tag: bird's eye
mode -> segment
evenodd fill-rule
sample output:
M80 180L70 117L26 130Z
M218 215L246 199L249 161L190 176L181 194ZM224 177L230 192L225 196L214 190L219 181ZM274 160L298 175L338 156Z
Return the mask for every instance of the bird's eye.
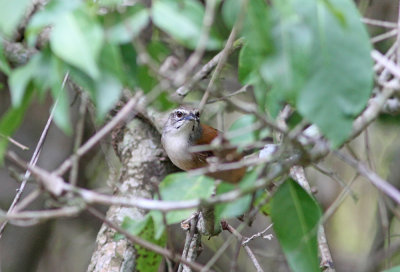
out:
M180 118L184 115L183 114L181 111L177 111L176 114L177 117Z
M200 116L200 112L196 112L195 115L198 119Z

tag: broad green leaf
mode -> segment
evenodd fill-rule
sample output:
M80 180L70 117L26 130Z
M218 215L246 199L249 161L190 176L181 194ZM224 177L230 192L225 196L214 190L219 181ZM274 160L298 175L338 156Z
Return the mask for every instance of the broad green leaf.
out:
M270 202L269 200L270 196L267 191L263 189L256 192L256 194L254 204L255 207L260 206L259 209L260 212L267 216L269 216L271 208Z
M120 50L122 58L123 64L122 69L125 71L123 72L126 77L127 81L127 85L132 89L136 86L138 85L138 81L137 77L138 71L137 62L136 64L137 55L132 45L130 44L125 44L120 46Z
M204 8L198 1L192 0L184 0L180 1L172 0L158 0L153 3L152 10L152 17L154 24L173 37L184 45L191 49L195 49L202 31L202 22L204 15ZM209 37L206 48L210 50L216 50L222 48L222 42L213 28L211 28Z
M25 65L17 68L12 71L9 77L9 83L12 103L13 107L19 107L21 104L25 95L25 92L31 80L34 78L37 67L38 69L38 64L40 60L40 55L36 55Z
M97 116L101 121L106 114L115 104L118 101L123 87L120 82L114 77L108 74L102 74L102 80L96 82L95 101L96 106Z
M27 40L29 45L33 47L36 43L37 37L44 27L53 25L57 23L58 19L66 14L71 12L81 6L82 1L76 0L67 0L69 1L61 0L52 0L47 4L40 10L34 14L27 27L25 34Z
M240 51L239 55L238 74L238 78L242 84L254 84L260 79L260 75L258 69L261 64L262 60L258 51L253 49L249 44L250 43L245 43L245 44Z
M155 76L154 72L147 66L142 65L138 67L138 72L137 76L138 84L145 93L147 93L151 91L159 82L156 75Z
M353 2L349 0L334 0L330 1L316 0L273 0L272 8L268 9L257 0L249 2L249 8L245 23L246 46L241 51L239 61L239 78L241 82L254 85L257 102L262 110L267 107L272 116L276 116L283 102L288 102L295 106L304 119L316 124L322 132L331 142L334 147L340 146L346 139L351 132L352 123L356 115L365 107L372 90L372 62L370 56L371 47L368 36ZM262 81L267 84L269 90L266 94Z
M53 106L55 107L54 112L54 121L58 127L62 129L65 134L71 134L72 130L71 128L70 113L70 103L68 95L67 90L62 88L62 79L60 76L59 80L55 80L52 84L51 90L54 102L56 101Z
M23 119L25 112L29 105L33 94L33 89L31 85L30 85L25 93L24 97L22 101L18 107L13 107L8 110L4 115L0 117L0 134L6 137L0 137L0 164L2 164L4 155L8 145L8 141L7 136L11 136L19 126Z
M254 142L256 139L256 134L254 130L252 131L249 130L251 126L255 123L256 119L254 115L247 114L249 115L244 115L238 119L233 123L229 129L229 132L234 133L234 136L235 137L229 137L229 141L233 144L237 144L244 145Z
M123 70L123 63L121 53L119 47L115 45L109 44L105 44L101 52L100 66L102 71L102 80L97 80L95 83L94 100L96 107L97 115L98 119L102 120L106 114L115 104L118 100L120 96L123 86L123 84L128 85L128 79L126 75Z
M8 76L10 75L11 71L10 67L4 55L3 48L3 44L0 40L0 70Z
M225 0L222 7L222 16L225 24L230 28L232 28L234 25L237 19L237 17L240 11L242 1L234 0Z
M331 141L334 147L340 146L350 134L352 129L352 123L356 115L360 113L366 105L372 90L373 76L373 64L370 56L371 46L367 32L361 21L357 10L353 2L349 0L331 0L330 3L343 14L345 21L344 25L325 5L318 4L313 14L311 9L304 15L306 20L310 20L313 28L314 38L314 44L312 52L310 76L300 92L296 103L299 111L304 117L317 125L320 129Z
M318 253L317 236L319 220L321 216L321 211L315 200L299 185L293 179L289 179L281 185L273 197L271 203L271 218L274 225L274 230L290 266L292 271L299 272L320 272L319 264Z
M211 196L214 186L214 180L205 176L193 176L187 173L175 173L167 176L160 184L159 188L162 200L173 201L179 201L186 200L207 198ZM176 223L180 221L189 217L195 210L193 208L188 210L184 210L172 211L167 213L167 220L168 224Z
M94 17L81 10L76 10L73 12L67 13L59 17L51 32L50 41L51 48L55 54L66 62L84 71L94 79L99 78L100 73L97 62L103 41L103 32L101 27Z
M123 221L121 227L128 232L133 235L137 235L141 232L142 232L148 223L149 220L151 220L150 216L146 215L142 220L134 220L131 218L126 216Z
M156 210L153 210L149 212L149 214L152 218L154 223L155 233L155 239L159 240L162 236L164 234L165 228L166 227L163 221L163 216L161 212Z
M215 217L217 222L224 218L231 218L242 215L249 209L251 203L252 195L248 194L240 198L231 202L216 205L215 210ZM246 173L245 177L243 179L240 183L239 186L242 190L246 190L246 188L250 188L254 183L260 171L256 169ZM219 184L217 188L217 195L225 193L239 188L237 186L223 182L223 183Z
M159 63L162 63L171 53L169 49L165 44L161 42L156 40L157 41L151 41L147 46L148 53L149 53L151 57Z
M149 21L149 11L140 5L136 5L129 8L128 11L121 15L120 13L113 14L114 16L115 23L106 26L105 35L110 42L118 44L123 43L127 43L131 42L134 38L138 36L143 29L148 25ZM108 14L106 22L110 21L110 16Z
M389 269L382 271L385 272L400 272L400 266L396 266L394 267L393 267Z
M11 37L13 33L22 19L27 9L31 4L31 0L15 0L11 1L7 0L0 0L0 32L4 34L9 37Z

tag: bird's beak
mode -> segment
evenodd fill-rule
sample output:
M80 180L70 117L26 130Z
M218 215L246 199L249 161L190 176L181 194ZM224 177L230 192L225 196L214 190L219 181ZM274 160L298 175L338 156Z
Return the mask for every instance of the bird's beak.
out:
M195 115L194 114L190 114L186 116L182 119L184 120L195 121L197 119Z

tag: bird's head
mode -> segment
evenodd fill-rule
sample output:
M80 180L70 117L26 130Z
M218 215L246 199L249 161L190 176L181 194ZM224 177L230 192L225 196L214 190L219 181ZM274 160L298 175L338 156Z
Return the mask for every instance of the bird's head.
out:
M200 113L198 109L185 106L181 106L170 113L169 117L163 129L163 135L169 134L169 135L182 136L186 136L192 141L197 139L201 134L200 117Z

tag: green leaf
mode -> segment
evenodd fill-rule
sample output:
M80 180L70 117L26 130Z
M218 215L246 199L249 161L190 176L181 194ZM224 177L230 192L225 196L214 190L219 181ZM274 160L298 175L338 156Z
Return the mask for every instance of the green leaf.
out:
M153 244L163 247L166 245L166 239L165 234L157 239L155 237L155 223L152 218L148 213L142 220L134 220L128 217L125 217L121 227L131 234L142 238ZM152 251L137 245L135 245L135 249L137 253L136 262L136 266L137 271L146 271L153 272L158 271L162 258L162 256ZM122 237L118 235L117 238Z
M122 57L123 64L122 69L123 67L124 72L123 72L126 77L127 81L127 86L128 86L132 89L136 86L138 85L138 81L137 77L138 71L137 62L136 64L137 55L132 45L128 44L120 45L120 49Z
M353 1L347 0L334 0L330 1L320 0L299 0L273 1L273 7L268 9L262 1L250 1L243 34L246 38L246 46L240 51L239 64L239 78L241 82L254 85L257 102L261 109L268 108L272 116L276 116L284 101L295 106L304 119L316 124L325 136L330 140L333 147L339 147L346 139L350 135L354 119L364 108L371 93L373 77L372 62L370 55L371 46L368 36ZM269 91L263 86L262 81L267 84Z
M275 232L290 266L292 271L305 272L303 271L313 272L311 271L320 272L318 254L317 236L319 220L321 216L321 211L315 200L299 185L293 179L289 179L281 185L273 197L271 204L271 218L274 225Z
M62 78L59 78L59 80L55 80L52 85L51 92L52 92L53 100L57 102L52 106L55 107L54 116L54 121L59 128L63 130L64 133L71 135L72 129L70 118L70 104L68 95L66 90L62 88Z
M393 267L389 269L382 271L385 272L400 272L400 266L396 266L394 267Z
M43 96L47 90L47 89L52 87L55 80L60 81L58 72L58 68L54 66L55 62L54 61L55 59L48 48L44 48L42 51L36 54L30 59L28 63L13 70L12 71L9 78L9 83L13 107L18 107L20 104L24 96L27 87L30 82L33 81L35 89L39 91L39 94Z
M152 16L154 24L170 35L185 46L191 49L195 49L202 31L202 22L204 15L204 8L198 1L190 0L183 0L179 1L173 0L158 0L153 3L152 10ZM206 48L209 50L216 50L222 48L222 42L215 30L211 28Z
M110 25L106 25L105 35L108 40L112 43L118 44L131 42L134 38L138 36L143 29L147 26L150 20L149 15L149 11L140 5L135 5L131 7L125 12L121 15L120 13L115 13L113 17L108 14L106 23L111 20L115 21Z
M59 17L51 32L50 41L51 48L55 54L66 62L84 71L94 79L99 79L100 73L97 62L103 41L103 32L100 25L93 16L91 16L82 10L76 10L73 12L67 13Z
M29 105L33 94L33 89L31 85L30 85L25 93L24 97L19 106L10 108L0 119L0 135L4 135L6 137L0 137L0 164L2 164L4 155L8 145L8 141L7 136L11 136L19 126L23 119L25 112Z
M150 250L137 245L135 245L135 249L137 253L136 264L135 268L139 271L157 272L159 268L160 264L162 260L162 256L161 255ZM139 236L144 239L148 241L161 247L165 247L166 243L166 238L165 233L159 239L155 239L155 224L152 220L148 220L146 225L140 233Z
M229 129L229 133L230 132L240 133L241 134L233 137L228 138L232 144L241 145L245 145L251 143L255 141L257 137L255 131L249 131L249 127L253 125L255 123L256 119L254 115L248 114L242 116L233 123Z
M9 83L11 95L11 99L13 107L19 107L21 104L25 95L25 92L30 82L33 78L36 71L37 65L39 62L40 56L36 55L25 65L17 68L12 71L9 79Z
M10 67L4 55L3 48L3 44L4 43L0 42L0 70L8 76L10 75L11 71Z
M67 1L61 0L52 0L42 8L42 9L35 13L26 28L25 36L30 46L33 47L35 44L38 36L44 27L56 24L60 17L64 16L66 14L71 12L76 9L82 5L82 1L76 0L71 0Z
M119 99L123 86L123 84L127 85L129 84L129 80L123 70L123 63L121 53L119 47L115 45L106 43L102 49L101 54L100 65L102 73L101 80L95 81L94 100L96 106L97 116L98 120L102 120L110 109L112 108Z
M128 232L133 235L138 235L147 226L149 220L151 220L150 216L146 215L142 220L134 220L131 218L127 216L126 215L122 223L121 227Z
M349 0L330 0L331 4L344 15L345 25L324 5L318 4L313 14L311 9L304 15L313 25L314 41L310 66L311 66L310 76L300 92L297 102L298 110L304 117L317 125L320 129L331 141L334 147L340 146L351 133L353 120L365 107L372 91L373 77L373 63L370 56L371 46L367 32L361 20L357 10L353 2Z
M162 200L171 201L178 201L196 199L202 199L210 197L213 191L214 185L214 180L205 176L194 176L187 173L175 173L167 176L160 184L159 188ZM196 209L190 209L188 210L184 210L172 211L167 213L167 220L168 224L176 223L180 221L189 217Z
M101 121L110 109L112 108L119 99L123 87L121 84L116 78L108 74L102 74L102 80L96 82L95 100L97 116Z
M259 209L261 213L262 213L267 216L270 214L271 207L270 203L271 202L267 200L271 197L270 196L266 190L260 190L256 192L256 198L255 196L254 206L256 207L260 205L261 205Z
M137 76L138 84L145 93L147 93L151 91L158 83L159 82L156 76L152 70L147 66L142 65L138 67L138 72Z
M242 1L232 0L225 0L222 7L222 16L225 24L230 28L232 28L234 25L237 19L241 7Z
M217 222L224 218L233 218L241 215L245 213L249 208L251 203L252 195L248 194L244 196L231 202L216 205L215 210L215 217ZM247 172L245 176L239 184L239 188L244 189L249 188L253 185L256 180L259 173L259 168L251 171ZM223 182L223 183L219 184L217 188L217 195L219 195L233 190L238 188L237 186Z
M163 221L163 216L161 212L156 210L153 210L149 212L149 214L152 218L154 223L155 233L155 239L159 240L162 236L164 234L165 228L166 227Z
M7 0L0 0L0 32L4 34L9 37L11 37L13 33L22 19L27 9L31 4L31 0L15 0L11 1Z

